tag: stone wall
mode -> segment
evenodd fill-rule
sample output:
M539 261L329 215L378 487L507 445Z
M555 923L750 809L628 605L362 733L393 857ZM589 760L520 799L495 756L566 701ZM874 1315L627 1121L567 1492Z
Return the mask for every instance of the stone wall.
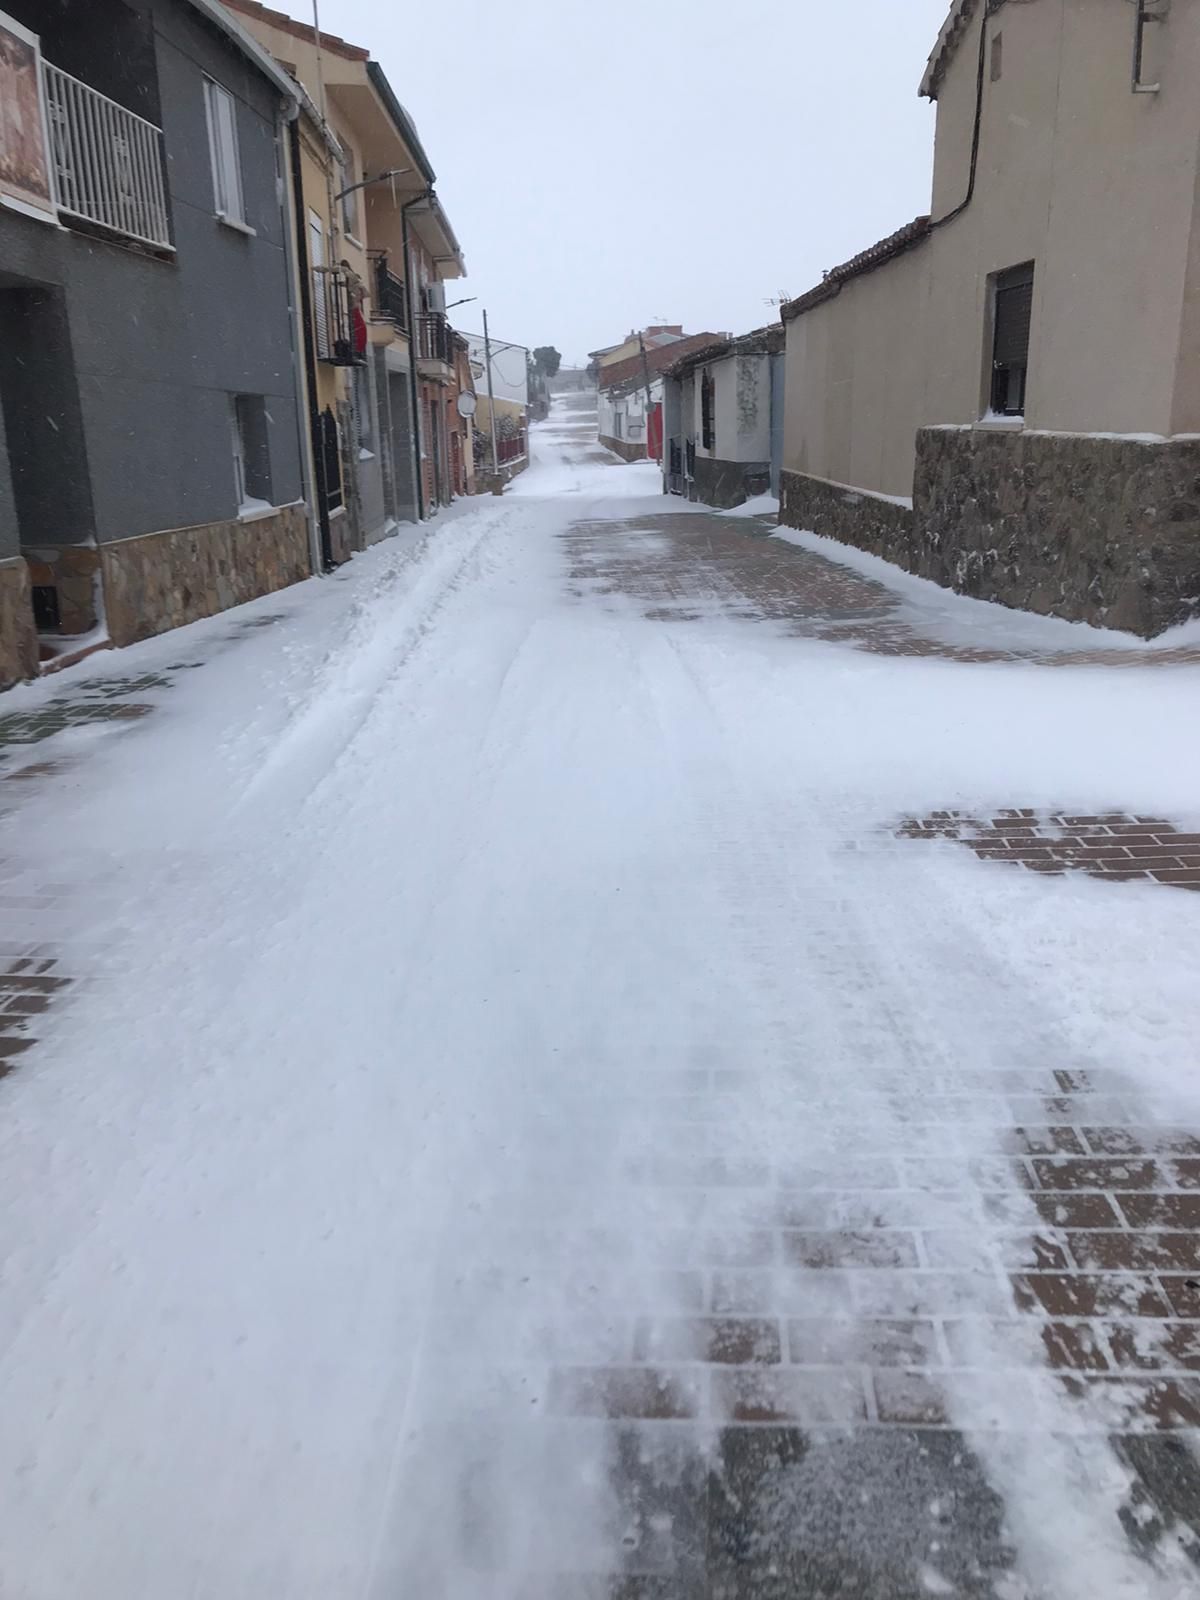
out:
M903 566L967 594L1034 611L1153 636L1200 611L1200 440L1153 441L999 430L933 428L918 432L915 489L915 541Z
M732 509L744 503L746 499L768 492L770 484L770 462L739 462L706 457L697 454L694 461L693 474L687 498L721 509Z
M59 621L58 632L66 637L88 634L98 625L98 581L100 569L100 555L95 545L80 545L54 547L36 547L25 551L33 585L53 587L57 596Z
M0 688L6 688L21 680L35 677L39 669L38 647L34 627L28 565L23 558L17 557L0 562Z
M879 555L912 571L913 511L900 503L785 469L780 474L780 522L796 528L813 531Z
M634 442L618 440L610 436L600 435L599 440L600 444L619 456L627 463L647 459L646 445L644 441Z
M263 516L182 528L118 541L100 546L108 630L114 645L123 646L216 613L308 577L312 573L305 506L299 502Z

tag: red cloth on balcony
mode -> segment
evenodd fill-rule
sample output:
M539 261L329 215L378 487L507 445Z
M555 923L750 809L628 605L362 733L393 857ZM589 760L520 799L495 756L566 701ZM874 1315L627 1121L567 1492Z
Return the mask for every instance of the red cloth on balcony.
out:
M353 344L355 354L360 355L365 353L368 341L367 323L360 307L356 305L352 309L352 322Z

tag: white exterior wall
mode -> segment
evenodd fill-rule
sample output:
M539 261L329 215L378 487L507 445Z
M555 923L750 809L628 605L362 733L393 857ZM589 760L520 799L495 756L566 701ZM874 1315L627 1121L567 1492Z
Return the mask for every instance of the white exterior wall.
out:
M730 354L708 365L714 381L715 447L705 454L714 459L741 462L768 461L770 453L770 389L769 358L764 354ZM697 412L696 433L700 437L699 416Z
M497 400L507 400L523 406L528 406L527 351L525 347L492 338L492 384L494 396ZM480 335L467 334L469 356L477 393L483 397L487 397L488 390L484 340Z
M614 395L606 391L599 392L598 421L600 435L618 439L624 442L645 443L647 438L646 421L646 396L644 388L638 388L630 392ZM651 380L650 395L651 404L661 403L663 396L663 381L660 376Z

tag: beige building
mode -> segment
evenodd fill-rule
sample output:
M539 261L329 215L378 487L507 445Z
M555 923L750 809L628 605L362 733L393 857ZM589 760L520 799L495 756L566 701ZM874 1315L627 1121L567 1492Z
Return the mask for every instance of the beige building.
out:
M414 125L370 51L251 0L223 0L248 31L297 80L342 157L335 163L323 157L310 127L301 154L304 217L301 244L311 290L315 366L314 448L334 561L392 532L398 522L426 516L463 488L455 338L446 316L445 283L466 273L461 250L433 188L436 177Z
M820 286L782 308L788 342L783 494L785 520L863 545L945 584L1011 604L1153 634L1191 614L1200 588L1200 441L1200 361L1200 6L1176 0L954 0L920 89L938 104L931 213L829 275Z

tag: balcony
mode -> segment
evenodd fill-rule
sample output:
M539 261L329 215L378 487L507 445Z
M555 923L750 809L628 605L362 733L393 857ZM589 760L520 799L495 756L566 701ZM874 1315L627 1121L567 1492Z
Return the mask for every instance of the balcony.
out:
M365 327L360 314L356 319L349 278L343 269L315 265L312 270L313 286L313 319L317 359L335 366L349 367L365 365Z
M160 251L172 250L166 198L162 135L161 130L45 60L41 62L51 143L55 204L62 215Z
M389 270L387 254L381 254L375 258L375 318L390 321L398 332L408 335L408 310L406 284Z
M427 313L417 318L417 346L418 370L422 376L440 382L449 383L453 377L454 357L454 337L444 313Z

